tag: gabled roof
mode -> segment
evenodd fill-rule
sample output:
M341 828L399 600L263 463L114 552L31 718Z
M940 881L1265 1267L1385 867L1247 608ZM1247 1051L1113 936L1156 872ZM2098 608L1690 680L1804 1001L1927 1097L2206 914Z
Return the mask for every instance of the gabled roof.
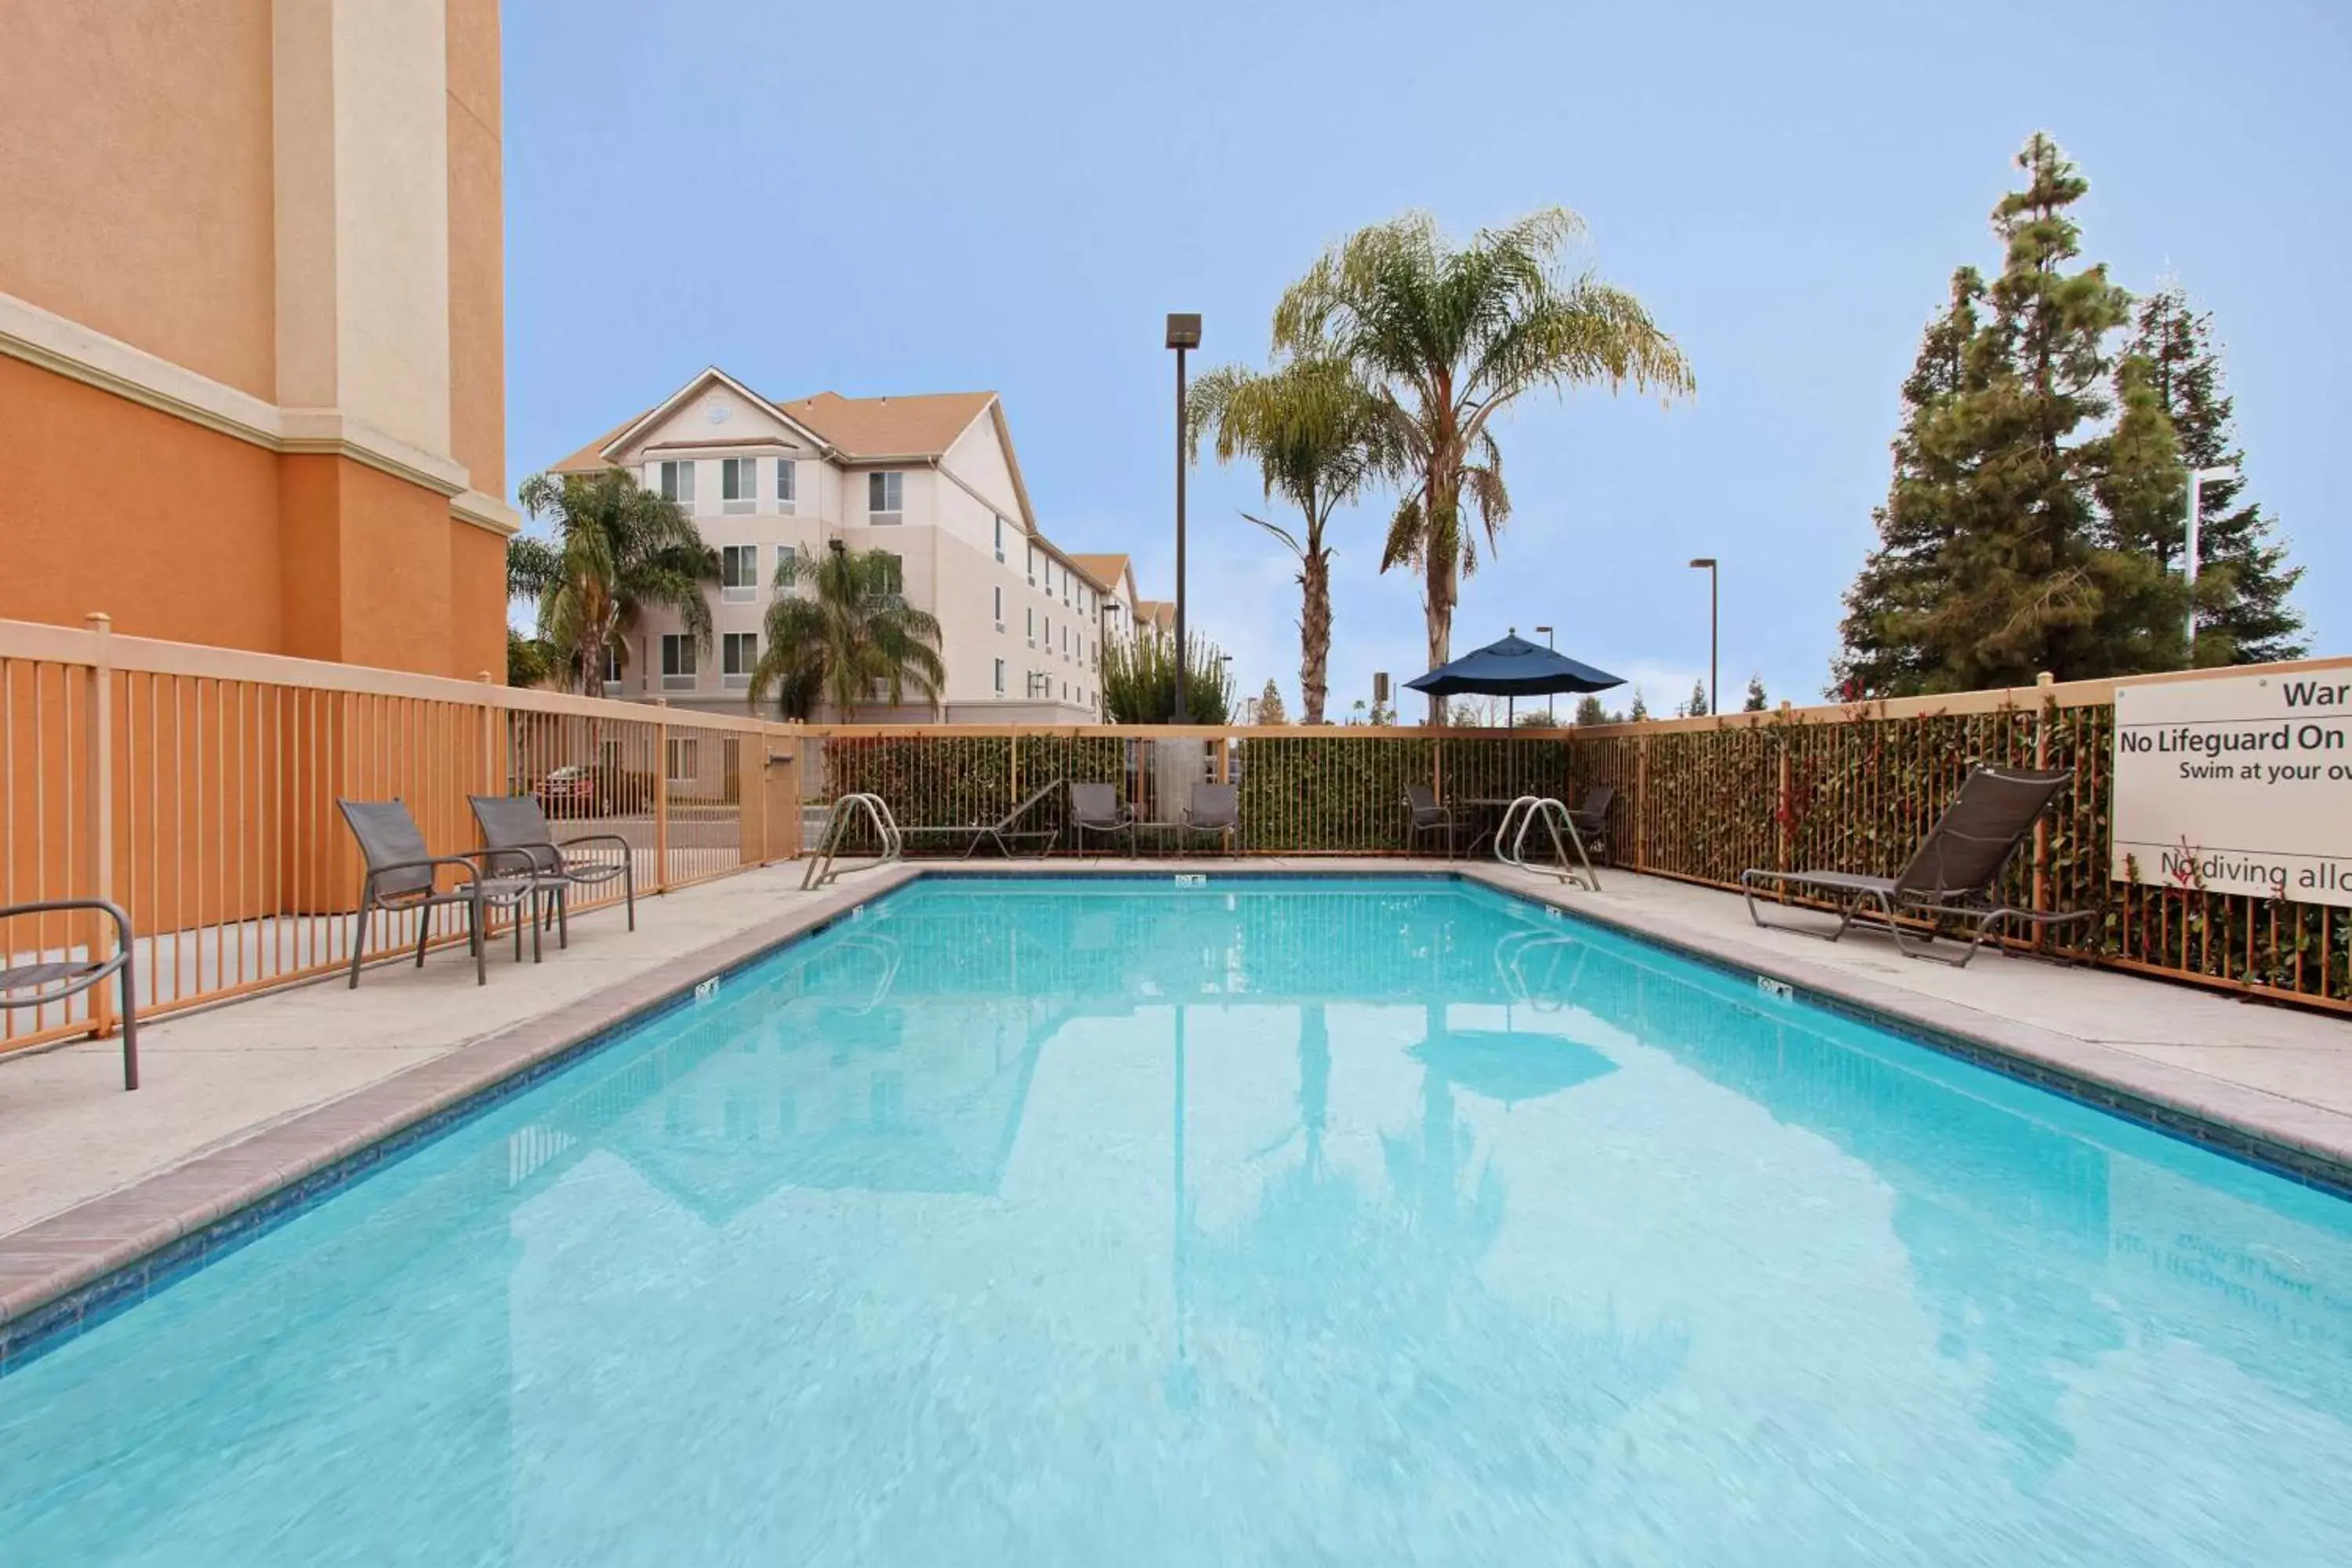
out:
M941 457L996 399L992 391L852 399L829 391L778 405L789 417L809 428L847 458L857 460Z
M1135 618L1161 630L1172 632L1174 624L1174 606L1172 602L1146 599L1139 599L1134 607Z
M1070 557L1082 573L1093 580L1098 588L1118 593L1129 572L1129 557L1123 553L1075 553Z

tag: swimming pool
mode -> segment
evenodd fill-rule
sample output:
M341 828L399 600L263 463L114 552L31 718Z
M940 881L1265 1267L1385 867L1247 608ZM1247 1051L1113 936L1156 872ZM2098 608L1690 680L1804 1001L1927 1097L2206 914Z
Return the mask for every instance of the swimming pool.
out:
M2352 1528L2352 1205L1627 939L1473 886L1435 879L1234 879L1178 888L1165 880L919 882L729 979L709 1003L667 1013L0 1380L0 1555L29 1563L2337 1563Z

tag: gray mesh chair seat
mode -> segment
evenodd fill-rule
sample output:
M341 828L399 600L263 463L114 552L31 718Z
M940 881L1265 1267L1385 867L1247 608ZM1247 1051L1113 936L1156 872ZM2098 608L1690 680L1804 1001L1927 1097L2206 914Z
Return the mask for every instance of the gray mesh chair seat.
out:
M1072 783L1067 785L1069 819L1079 855L1086 852L1087 834L1114 839L1122 833L1127 837L1130 857L1135 853L1136 820L1120 799L1117 785L1104 783Z
M620 880L624 889L627 930L635 930L634 881L634 847L624 836L613 833L577 835L557 841L539 800L531 796L468 796L468 800L483 837L482 863L491 874L535 879L549 894L548 902L558 929L560 947L568 947L568 892L573 887L594 888ZM616 852L617 858L595 858L572 853L593 846L609 847Z
M1609 850L1607 828L1608 815L1616 793L1613 785L1601 784L1589 789L1580 804L1568 813L1588 856L1613 865Z
M1987 936L2014 921L2040 927L2094 920L2094 910L2042 911L2006 904L2000 890L2005 870L2045 810L2072 780L2072 772L2023 770L1976 767L1904 868L1892 877L1829 870L1781 871L1751 868L1739 879L1748 911L1756 925L1768 926L1756 903L1756 892L1765 885L1822 895L1840 910L1840 922L1826 937L1834 942L1859 921L1886 929L1901 952L1913 957L1940 956L1906 941L1906 921L1927 924L1925 942L1933 942L1937 922L1950 919L1969 929L1969 942L1952 963L1964 967Z
M904 826L899 829L901 837L910 843L940 843L949 851L960 850L967 859L984 844L992 844L1001 856L1010 858L1015 847L1034 844L1041 852L1058 836L1059 827L1040 819L1044 805L1065 788L1063 780L1057 779L1038 788L995 822L981 824Z
M115 950L110 956L44 960L6 967L6 948L0 945L0 1009L39 1008L63 1002L118 977L123 1047L124 1085L126 1091L139 1088L133 931L127 913L116 904L103 900L63 900L0 907L0 930L11 917L68 912L95 912L110 917L116 928Z
M473 856L433 856L406 805L399 801L358 802L338 799L337 804L367 862L355 924L348 984L357 986L370 920L376 911L419 914L415 962L421 968L431 931L430 910L442 906L463 907L467 912L469 945L477 968L478 984L487 983L485 943L488 912L499 907L514 910L515 960L520 961L523 926L530 926L534 963L541 957L538 913L541 900L551 892L550 883L533 875L489 876ZM437 874L446 868L459 874L453 887L440 887Z
M1224 851L1231 852L1239 827L1238 786L1229 784L1202 784L1192 786L1189 802L1177 826L1180 833L1180 847L1188 847L1197 837L1213 837Z
M1409 813L1408 848L1415 847L1425 835L1443 834L1447 858L1452 858L1455 849L1455 817L1451 808L1441 804L1432 787L1423 784L1406 785L1403 802Z

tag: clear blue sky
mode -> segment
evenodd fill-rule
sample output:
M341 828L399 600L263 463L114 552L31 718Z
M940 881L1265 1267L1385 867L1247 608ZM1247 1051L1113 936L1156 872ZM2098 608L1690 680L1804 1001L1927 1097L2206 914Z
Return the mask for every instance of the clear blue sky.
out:
M1955 265L1998 263L1985 219L2029 131L2050 129L2089 177L2084 246L2135 291L2175 272L2219 327L2253 487L2309 569L2299 595L2319 652L2352 651L2352 533L2326 476L2347 446L2345 257L2351 248L2352 8L2336 0L2250 0L2223 13L2190 0L1988 0L1975 5L1287 4L786 6L747 0L505 0L509 462L518 481L715 362L772 395L999 390L1044 527L1069 548L1133 553L1148 597L1172 585L1172 357L1160 346L1166 310L1203 311L1206 362L1263 362L1274 300L1326 245L1356 227L1419 206L1459 234L1556 202L1589 219L1589 265L1642 296L1694 361L1700 395L1675 408L1591 392L1528 400L1500 431L1516 510L1495 565L1465 584L1454 649L1549 622L1565 650L1641 680L1654 709L1680 700L1707 657L1702 553L1723 559L1726 704L1751 671L1801 701L1822 689L1840 607L1885 488L1898 385ZM1274 674L1296 702L1296 593L1286 556L1236 515L1260 504L1253 476L1208 464L1192 488L1192 619L1231 650L1245 693ZM1383 500L1343 520L1335 580L1334 709L1368 693L1370 670L1423 668L1419 595L1409 576L1375 574Z

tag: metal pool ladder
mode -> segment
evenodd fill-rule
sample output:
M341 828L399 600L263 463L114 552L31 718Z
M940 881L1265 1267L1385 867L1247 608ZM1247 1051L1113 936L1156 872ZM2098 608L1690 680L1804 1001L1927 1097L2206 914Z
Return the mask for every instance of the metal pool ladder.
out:
M821 889L848 869L835 864L844 840L861 816L871 824L883 848L873 865L885 864L903 857L903 837L887 801L875 793L855 792L836 797L819 837L818 847L804 874L802 890Z
M1511 802L1496 831L1494 854L1499 862L1525 871L1551 868L1529 864L1525 855L1528 837L1540 821L1550 837L1558 869L1554 874L1564 883L1573 880L1597 893L1601 886L1570 809L1556 797L1522 795ZM1571 865L1569 850L1572 846L1576 860Z

